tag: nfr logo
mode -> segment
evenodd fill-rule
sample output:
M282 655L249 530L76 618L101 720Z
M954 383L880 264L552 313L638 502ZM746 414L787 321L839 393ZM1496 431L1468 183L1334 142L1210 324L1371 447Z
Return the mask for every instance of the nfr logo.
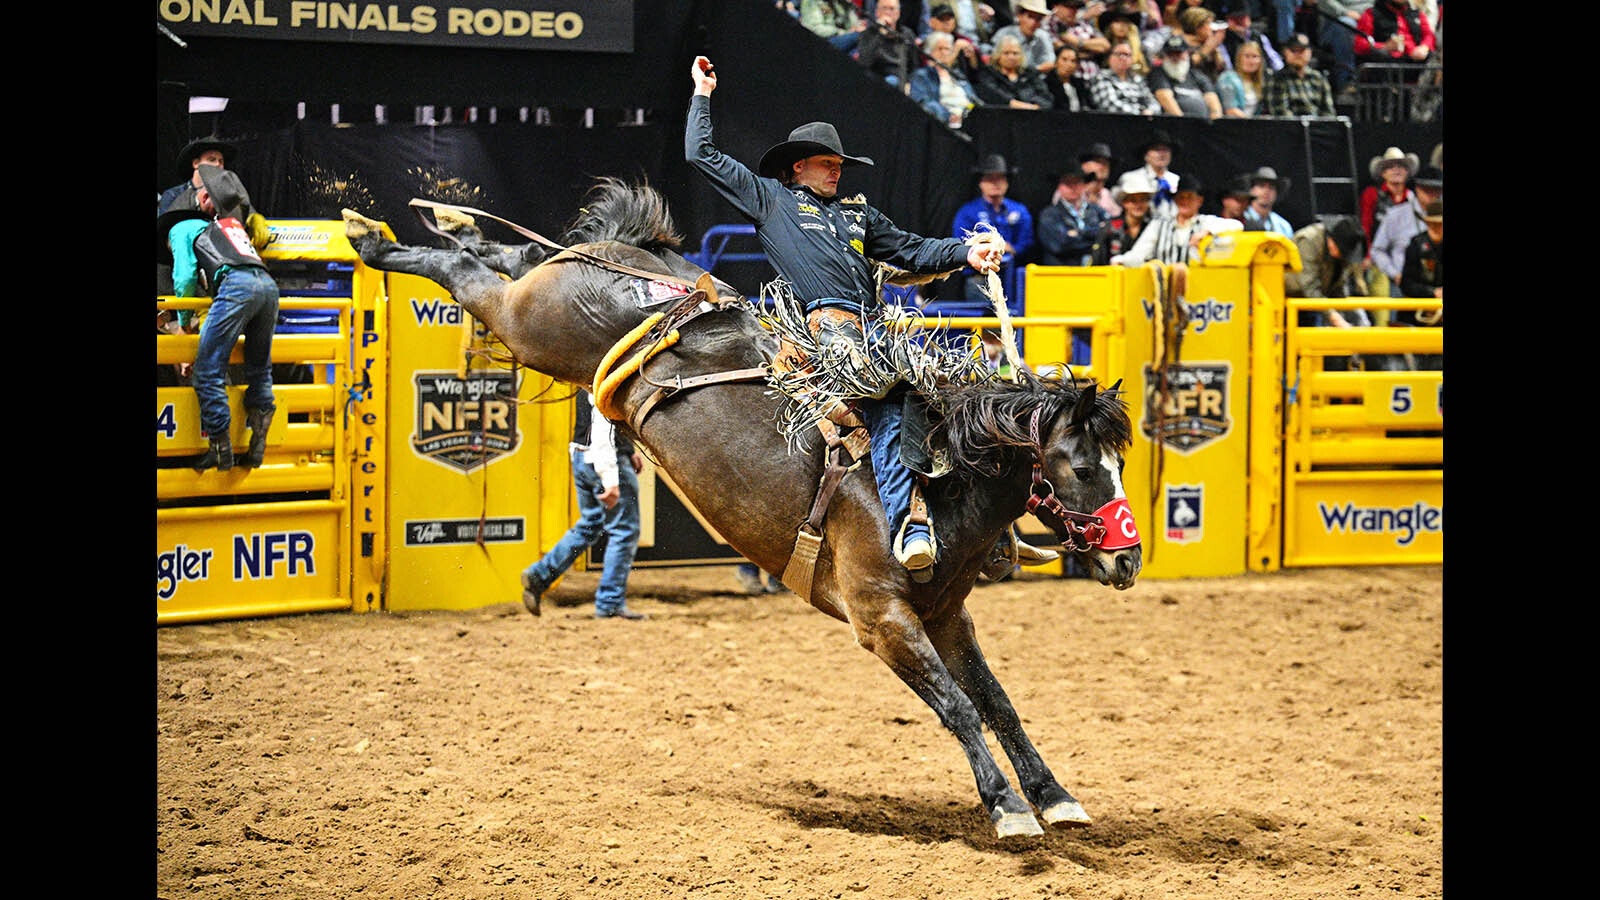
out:
M1179 453L1190 453L1230 433L1232 422L1228 415L1228 391L1232 365L1224 361L1209 363L1171 364L1159 370L1148 364L1143 365L1145 408L1140 424L1142 432L1147 439L1160 442Z
M314 555L315 539L311 533L303 531L268 533L234 537L233 554L233 580L272 578L281 574L286 576L311 575L315 573Z
M451 372L418 372L414 377L416 404L415 432L411 438L413 448L419 455L464 472L470 471L516 450L518 446L516 384L510 371L476 370L464 379Z

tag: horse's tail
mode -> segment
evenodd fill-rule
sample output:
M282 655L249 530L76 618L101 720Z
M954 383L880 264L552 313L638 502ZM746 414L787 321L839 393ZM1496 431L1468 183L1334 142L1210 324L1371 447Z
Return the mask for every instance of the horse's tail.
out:
M600 177L588 191L578 213L564 235L563 242L569 245L592 242L613 241L624 243L652 252L664 249L680 250L684 239L676 229L664 198L657 190L644 183L628 184L616 177Z

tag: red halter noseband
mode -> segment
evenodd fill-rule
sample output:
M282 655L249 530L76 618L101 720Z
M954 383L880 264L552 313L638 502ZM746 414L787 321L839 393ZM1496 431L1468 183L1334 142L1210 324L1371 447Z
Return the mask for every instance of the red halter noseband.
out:
M1043 476L1044 452L1039 433L1040 410L1035 408L1030 419L1030 436L1036 452L1027 509L1054 533L1065 549L1083 553L1096 548L1112 550L1134 546L1140 542L1136 524L1125 499L1116 498L1104 505L1092 515L1068 510L1055 495L1053 484ZM1104 525L1107 515L1118 521L1120 534L1114 535Z

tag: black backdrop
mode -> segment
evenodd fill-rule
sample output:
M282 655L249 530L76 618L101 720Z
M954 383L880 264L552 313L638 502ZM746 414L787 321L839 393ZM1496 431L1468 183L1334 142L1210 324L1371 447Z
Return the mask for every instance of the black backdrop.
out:
M800 123L824 118L837 124L848 152L873 157L876 167L848 169L842 189L863 192L903 228L945 235L956 209L976 192L971 167L982 153L1001 152L1017 170L1010 194L1036 211L1048 201L1056 175L1089 142L1104 141L1118 153L1115 172L1140 164L1135 149L1158 126L1182 143L1172 167L1218 188L1236 174L1269 164L1294 181L1279 209L1296 227L1312 220L1311 165L1319 176L1353 176L1364 184L1368 160L1393 144L1425 157L1442 138L1442 122L1350 126L1326 120L1308 132L1299 120L1198 120L979 108L956 134L769 5L753 0L635 0L636 44L632 55L302 43L250 39L188 38L185 49L158 34L156 190L175 184L174 156L190 135L214 128L242 146L235 164L260 209L275 218L336 218L342 200L353 199L411 243L429 239L406 210L406 201L421 194L419 171L454 176L481 189L479 207L553 237L569 219L594 175L645 179L662 189L692 247L710 226L738 218L681 159L691 57L703 52L717 63L721 84L713 99L717 144L749 165ZM369 124L332 125L326 111L335 102L347 113L383 104L406 112L418 105L497 107L500 122L447 125ZM1354 188L1337 185L1317 189L1316 212L1354 212ZM230 97L227 113L203 121L186 113L189 94ZM364 189L351 199L316 189L327 176L350 178ZM550 126L515 122L516 108L543 106L558 111ZM594 128L585 128L567 110L595 107ZM645 123L636 125L626 109L646 109ZM748 293L758 285L726 275ZM298 101L309 106L305 120L294 116Z

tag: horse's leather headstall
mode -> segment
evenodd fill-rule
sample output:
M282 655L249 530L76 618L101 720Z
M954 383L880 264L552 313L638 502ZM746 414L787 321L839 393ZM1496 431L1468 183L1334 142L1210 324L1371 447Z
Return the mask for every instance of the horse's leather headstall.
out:
M1044 452L1039 429L1041 410L1034 409L1030 418L1029 429L1036 456L1032 472L1032 483L1026 505L1029 512L1033 514L1054 533L1065 549L1080 552L1092 550L1103 542L1107 534L1102 517L1068 510L1055 495L1053 485L1043 475Z

